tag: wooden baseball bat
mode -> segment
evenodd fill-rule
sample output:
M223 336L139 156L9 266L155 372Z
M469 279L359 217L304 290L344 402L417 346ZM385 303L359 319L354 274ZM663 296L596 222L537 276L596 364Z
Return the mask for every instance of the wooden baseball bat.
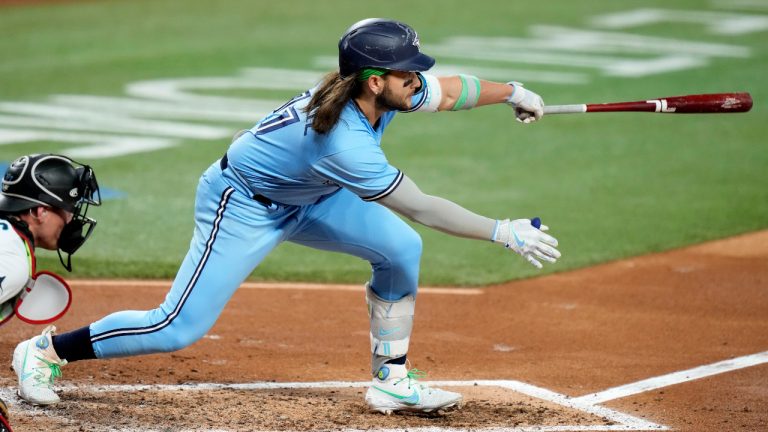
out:
M644 112L682 114L717 113L728 113L747 112L752 108L753 102L750 93L745 92L741 93L722 93L676 96L640 101L593 104L547 105L543 108L545 114L590 113L595 112Z

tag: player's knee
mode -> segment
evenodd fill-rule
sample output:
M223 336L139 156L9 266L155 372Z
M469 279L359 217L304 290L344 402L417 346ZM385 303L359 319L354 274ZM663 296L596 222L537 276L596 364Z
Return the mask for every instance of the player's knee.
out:
M415 231L411 229L403 232L401 236L393 239L392 249L390 252L389 257L390 261L397 263L417 261L420 260L423 246L421 236Z
M419 263L422 251L422 240L419 234L411 228L399 231L396 235L389 236L386 241L377 245L375 250L378 254L378 259L372 261L373 265L383 269L390 269L402 266L409 266L414 262Z
M415 231L411 231L408 236L403 237L399 243L399 247L397 253L390 257L391 266L393 271L402 275L401 277L412 281L415 286L418 280L419 267L422 251L422 239Z
M418 233L409 228L401 230L395 235L388 236L385 243L379 243L377 250L379 259L371 261L373 272L373 276L371 281L374 292L383 299L390 301L398 299L406 295L415 294L417 289L420 261L422 250L422 240Z
M172 335L166 337L163 344L163 351L167 352L171 352L180 350L185 348L191 345L202 337L202 335L198 336L197 334L184 332L177 332Z
M209 327L194 324L184 323L183 320L177 320L170 327L163 335L163 343L164 351L168 352L177 351L187 347L199 340L205 335Z

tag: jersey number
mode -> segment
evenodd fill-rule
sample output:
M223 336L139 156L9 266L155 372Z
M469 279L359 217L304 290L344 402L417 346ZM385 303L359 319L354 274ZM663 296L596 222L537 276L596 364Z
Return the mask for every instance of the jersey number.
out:
M300 101L310 97L310 92L308 91L294 97L282 106L275 110L267 117L259 123L255 130L255 134L258 135L269 133L300 121L299 115L293 105Z

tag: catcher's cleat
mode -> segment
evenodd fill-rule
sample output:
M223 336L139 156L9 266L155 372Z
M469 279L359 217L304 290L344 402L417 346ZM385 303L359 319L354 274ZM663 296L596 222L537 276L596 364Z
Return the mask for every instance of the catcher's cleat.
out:
M24 400L35 405L48 405L58 403L60 399L53 389L54 379L61 376L60 366L66 365L67 361L59 359L53 348L51 336L56 330L54 326L49 326L40 335L18 344L14 351L12 365L19 379L18 395Z
M404 411L418 413L431 413L446 412L458 408L462 398L460 394L431 387L417 381L427 374L417 369L406 370L405 365L385 364L378 371L372 382L371 386L366 393L366 401L370 409L387 415L397 411Z

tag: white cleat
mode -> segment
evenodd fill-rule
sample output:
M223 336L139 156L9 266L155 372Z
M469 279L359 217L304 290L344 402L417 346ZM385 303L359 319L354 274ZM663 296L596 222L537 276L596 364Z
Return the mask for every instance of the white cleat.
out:
M51 336L57 329L53 326L49 326L41 334L18 344L14 351L12 363L12 367L18 376L19 382L18 394L24 400L35 405L49 405L57 403L61 400L53 389L54 379L61 376L60 366L66 365L67 361L59 359L53 348Z
M417 381L427 375L417 369L406 370L405 365L387 364L380 368L366 394L366 401L370 409L388 415L397 411L405 411L419 413L433 413L449 411L458 408L462 398L461 394L430 387Z

